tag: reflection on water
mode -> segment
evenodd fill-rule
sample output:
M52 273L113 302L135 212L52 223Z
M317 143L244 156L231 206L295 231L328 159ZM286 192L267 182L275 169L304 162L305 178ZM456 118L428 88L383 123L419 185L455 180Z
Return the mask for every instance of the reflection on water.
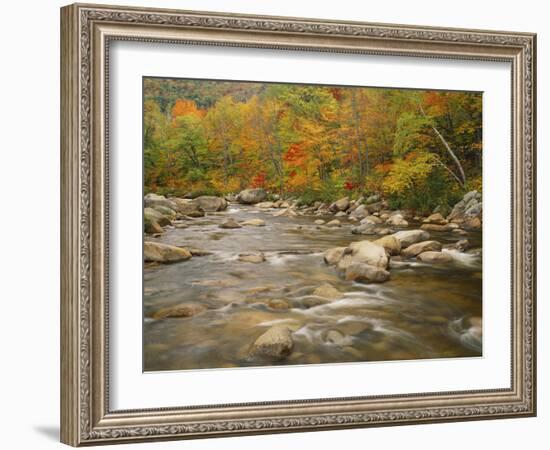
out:
M362 284L345 281L338 277L334 269L324 264L322 254L328 248L347 245L352 242L376 237L351 235L349 223L337 228L314 225L319 216L288 218L271 216L271 212L254 208L231 205L226 212L212 214L186 222L188 228L167 230L158 241L170 244L207 250L212 253L175 264L146 267L144 273L144 368L148 371L249 366L393 360L481 356L481 336L470 328L470 318L480 318L482 312L481 233L470 233L471 250L465 253L450 250L455 262L447 265L431 265L411 260L392 262L390 280L382 284ZM250 357L250 345L274 324L284 324L293 332L294 348L288 359L274 363ZM208 308L204 313L188 318L150 319L154 312L184 302L200 303ZM255 218L265 219L266 226L224 230L217 226L229 216L239 221ZM314 289L328 282L342 293L340 298L329 301L313 294ZM267 261L257 264L237 260L239 252L264 252ZM460 239L448 232L432 232L431 236L445 245Z

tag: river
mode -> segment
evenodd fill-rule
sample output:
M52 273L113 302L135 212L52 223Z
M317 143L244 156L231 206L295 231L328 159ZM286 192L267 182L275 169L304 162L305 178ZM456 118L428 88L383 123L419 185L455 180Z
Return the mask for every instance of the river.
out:
M144 272L144 370L151 371L258 366L267 363L250 356L250 345L264 332L275 324L284 324L293 331L294 349L285 360L271 363L275 365L331 363L481 356L481 341L468 332L467 320L482 316L481 232L469 232L470 249L464 253L453 252L454 261L449 264L427 264L414 260L391 263L391 280L381 284L361 284L343 280L333 268L324 263L322 253L332 247L345 246L354 241L379 238L351 234L351 224L344 218L340 228L315 225L315 219L332 220L332 216L273 217L274 210L261 210L256 207L230 204L227 210L184 222L187 228L170 228L158 238L146 238L159 242L209 251L209 256L195 256L188 261L167 265L146 265ZM205 312L190 318L168 318L157 320L150 318L155 311L184 302L200 303L208 308ZM341 298L322 304L320 299L312 294L314 289L327 282L342 292ZM218 225L229 217L239 221L261 218L267 226L223 229ZM267 261L257 264L239 261L237 257L240 252L264 252ZM430 232L431 238L445 245L464 238L449 232ZM290 305L288 309L273 308L279 299ZM419 228L413 221L407 229Z

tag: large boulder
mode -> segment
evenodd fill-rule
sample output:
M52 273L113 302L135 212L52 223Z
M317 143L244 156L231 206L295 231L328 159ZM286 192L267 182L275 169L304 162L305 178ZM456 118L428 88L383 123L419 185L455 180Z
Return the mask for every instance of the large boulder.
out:
M355 218L359 220L364 218L368 216L369 212L368 208L364 205L358 205L350 214L350 218Z
M148 218L146 215L144 218L144 229L145 233L150 234L156 234L163 233L164 231L162 227L160 226L156 220Z
M344 253L346 249L346 247L337 247L326 250L323 255L325 263L328 265L333 265L337 264L344 255Z
M381 246L391 255L398 255L401 250L401 242L393 236L389 235L378 239L374 241L374 243Z
M261 188L257 188L253 189L246 189L240 192L237 197L238 202L245 204L256 204L262 202L267 198L267 194L265 190Z
M202 313L207 310L207 307L201 304L193 303L185 303L161 309L153 314L152 318L156 319L175 318L187 318L195 316Z
M386 270L382 268L363 263L355 262L348 266L346 270L345 275L346 280L350 281L354 281L362 283L378 282L383 282L388 280L391 274Z
M147 241L145 241L143 246L144 260L146 262L169 263L173 263L190 259L192 255L187 249L165 244Z
M344 197L336 201L329 206L329 210L334 213L347 210L350 206L350 201L348 197Z
M166 197L152 193L150 193L144 196L144 207L163 206L172 209L176 209L175 204L171 199L167 199Z
M196 204L205 211L209 212L213 212L225 210L227 207L228 203L225 198L212 196L200 196L195 199Z
M148 207L144 209L144 220L147 224L147 222L155 222L162 227L163 226L167 226L172 224L172 223L169 217L167 217L155 209Z
M453 208L451 212L447 218L449 221L464 220L468 218L477 217L481 216L482 210L482 195L478 192L474 190L467 193Z
M170 219L171 220L175 220L177 216L176 211L171 208L165 207L167 206L157 205L153 205L151 208L157 211L164 216Z
M418 254L417 258L423 262L430 263L448 263L454 260L448 252L434 251L428 251Z
M174 198L173 201L176 206L176 211L180 216L195 217L202 217L206 214L204 210L199 203L193 200L186 199Z
M345 254L349 254L354 262L364 263L376 267L385 269L388 265L389 260L385 248L368 240L352 242L346 249Z
M396 239L400 241L402 248L405 248L415 243L428 240L430 238L430 234L426 231L422 230L407 230L405 231L400 231L393 234Z
M409 258L415 257L420 254L424 252L433 251L441 251L442 245L437 241L432 240L428 241L425 241L413 244L408 247L402 251L402 255Z
M254 356L264 357L276 361L283 360L290 355L293 349L294 345L291 332L286 326L273 326L268 330L257 338L255 342L251 345L250 354Z

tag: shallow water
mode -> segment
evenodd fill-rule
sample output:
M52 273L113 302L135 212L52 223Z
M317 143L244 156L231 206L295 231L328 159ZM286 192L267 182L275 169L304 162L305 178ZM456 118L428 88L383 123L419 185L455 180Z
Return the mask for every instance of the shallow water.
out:
M376 236L351 235L351 225L344 217L341 229L314 225L316 219L333 217L303 216L288 218L271 216L276 210L263 211L251 206L230 205L226 211L183 222L189 227L170 229L155 241L209 251L213 254L170 265L145 266L144 275L144 367L146 371L273 365L417 359L481 356L480 337L471 336L466 324L469 317L482 317L481 233L468 233L471 249L463 254L453 251L454 262L447 265L429 265L413 260L392 264L390 280L382 284L364 284L349 282L339 278L334 268L324 265L322 254L327 249L360 240L376 240ZM285 324L293 331L294 349L286 360L274 363L249 356L249 349L254 340L274 324ZM206 312L191 318L171 318L156 320L149 318L156 310L185 302L201 303L209 308ZM328 282L343 293L340 299L314 306L324 299L312 295L313 289ZM225 230L217 226L228 217L241 221L254 218L265 219L266 227L247 227ZM266 261L258 264L237 261L238 253L260 251L265 254ZM446 244L465 238L447 232L430 232L431 238ZM286 310L272 309L267 302L283 299L291 306ZM411 224L410 229L418 228L418 224Z

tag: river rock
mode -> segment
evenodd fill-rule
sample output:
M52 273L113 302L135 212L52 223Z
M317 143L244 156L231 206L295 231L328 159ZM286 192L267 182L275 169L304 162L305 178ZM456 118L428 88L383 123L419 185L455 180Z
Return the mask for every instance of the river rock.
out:
M212 196L200 196L193 201L201 207L204 211L211 212L221 211L227 208L228 203L225 198Z
M264 254L260 252L261 253L257 253L245 252L247 253L242 253L238 255L238 260L242 262L255 263L260 263L265 261L266 259Z
M407 230L405 231L400 231L393 234L393 236L401 242L402 248L405 248L415 243L428 240L430 238L430 234L426 231L422 230Z
M381 246L391 255L398 255L401 250L401 243L398 239L393 236L385 236L378 239L373 243Z
M332 227L340 227L341 225L341 224L340 220L336 219L330 221L325 225Z
M190 247L186 249L191 253L192 256L199 256L197 257L203 256L207 256L212 254L212 252L210 251L205 250L197 248Z
M202 313L207 310L207 307L203 305L194 303L185 303L165 308L164 308L154 313L152 316L154 319L177 318L187 318L195 316Z
M336 213L340 211L344 211L348 209L350 205L350 201L349 197L345 197L336 201L329 206L329 210L334 213Z
M283 360L291 354L294 344L290 330L286 326L282 326L274 326L258 337L252 345L249 353L253 356L265 357L275 361Z
M158 225L163 226L167 226L172 224L171 220L156 210L148 207L144 209L144 221L157 222Z
M256 204L256 207L263 209L266 209L275 208L275 202L265 201L266 202L261 202Z
M377 233L377 229L375 224L371 223L372 224L362 224L357 226L353 226L351 229L351 233L353 234L366 235L376 235Z
M197 202L193 200L185 199L174 198L173 200L176 206L176 213L181 216L194 217L203 217L205 214L205 212Z
M387 219L385 223L388 225L399 227L407 227L408 223L401 214L394 214Z
M468 235L468 231L467 233L465 230L458 228L452 230L452 233L461 236Z
M256 204L262 202L267 198L267 194L265 190L261 188L256 188L254 189L246 189L242 191L238 194L237 199L240 203L245 204Z
M268 307L272 309L279 310L288 310L290 307L289 303L286 300L282 299L270 299L267 303Z
M382 268L363 263L354 262L348 266L345 273L345 279L349 281L353 281L362 283L377 282L375 283L387 281L390 277L390 273L386 270Z
M219 225L220 228L227 229L232 229L241 228L241 225L234 220L236 219L230 218L229 218Z
M344 251L346 250L346 247L337 247L326 250L323 255L325 263L328 265L333 265L337 264L344 255Z
M470 202L466 207L464 214L465 217L470 218L475 217L479 217L482 213L482 203L480 202L474 201L476 202Z
M463 239L458 241L450 247L462 252L466 251L469 248L470 244L470 243L468 239Z
M337 289L330 284L329 283L325 283L314 290L312 294L318 296L329 299L333 300L342 297L342 293Z
M420 228L423 230L432 231L436 231L441 232L450 231L454 228L448 225L450 225L451 224L439 225L440 224L423 223Z
M317 225L323 225L327 222L326 221L321 219L318 219L313 222Z
M373 194L366 198L364 202L367 205L372 204L378 202L380 199L379 195L375 194Z
M442 247L441 243L437 241L432 240L430 241L425 241L413 244L408 247L402 251L402 256L409 258L415 257L420 254L424 252L433 251L441 251Z
M424 218L423 223L428 224L446 225L449 222L439 213L435 213L428 216L425 220Z
M175 210L176 206L172 200L168 199L164 196L155 194L154 193L150 193L144 196L144 207L163 206Z
M350 214L350 218L361 219L362 219L369 215L369 212L366 206L367 205L358 205Z
M481 215L482 209L482 202L481 204L482 197L480 193L474 190L467 193L463 197L453 208L451 212L447 218L449 221L453 220L453 221L462 219L463 220L468 218L477 217Z
M170 219L171 220L175 220L177 215L175 210L172 209L165 206L159 205L154 205L150 208L152 208L157 211L164 216Z
M337 213L336 212L335 217L343 217L347 216L346 212L342 211L341 211Z
M388 265L389 260L385 248L368 240L352 242L346 249L344 253L351 255L353 263L354 262L364 263L376 267L385 269Z
M482 225L481 220L477 217L473 217L475 218L470 218L465 220L462 225L463 228L468 231L477 230L481 229Z
M376 212L380 213L383 209L387 207L387 203L383 201L379 201L371 204L367 204L366 207L370 214L374 214Z
M353 259L351 255L352 254L344 254L344 256L337 262L336 267L337 270L340 275L344 275L348 267L352 264L353 264Z
M364 224L365 223L382 224L383 222L379 217L372 215L370 215L362 219L360 223Z
M165 244L147 241L145 241L143 246L144 260L146 262L172 263L187 260L192 257L191 253L187 249Z
M296 217L298 214L291 208L289 207L285 209L281 209L281 210L274 213L273 214L274 217Z
M159 234L164 232L163 228L159 225L157 221L151 219L146 217L144 217L144 229L145 233L150 234Z
M447 263L453 260L452 256L448 252L434 251L429 251L421 253L416 257L423 262L430 263Z
M252 226L261 227L265 226L265 221L261 219L251 219L241 222L241 225L244 226Z
M345 336L342 332L332 329L324 333L323 340L327 343L335 345L339 347L349 345L350 338Z

